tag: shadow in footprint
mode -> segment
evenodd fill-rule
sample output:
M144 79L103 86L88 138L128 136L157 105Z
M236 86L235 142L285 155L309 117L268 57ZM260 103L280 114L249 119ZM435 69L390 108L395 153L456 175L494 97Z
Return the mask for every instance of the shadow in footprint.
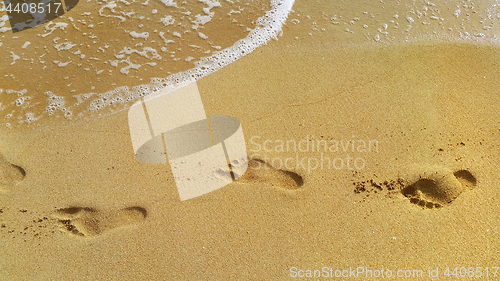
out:
M129 226L138 223L147 217L147 210L141 207L133 206L113 212L107 212L88 207L70 207L57 210L54 214L54 216L61 224L64 230L76 235L86 237L91 237L100 235L110 230L117 228Z
M0 155L0 190L6 191L8 188L13 186L21 182L25 178L26 174L25 170L21 167L11 163L6 160Z
M270 165L264 161L259 159L250 159L248 163L248 168L244 175L237 179L237 182L244 183L258 183L267 184L289 190L297 189L303 186L304 182L303 178L298 174L294 172L285 170L278 169Z
M465 170L460 170L455 172L454 171L454 175L462 185L465 189L471 190L475 188L476 186L476 179L469 171Z
M414 174L418 175L418 179L414 179L400 191L403 195L410 199L410 202L428 208L437 208L446 206L452 202L461 194L465 191L474 188L476 184L476 179L468 170L461 170L454 173L449 169L433 166L431 167L422 167Z

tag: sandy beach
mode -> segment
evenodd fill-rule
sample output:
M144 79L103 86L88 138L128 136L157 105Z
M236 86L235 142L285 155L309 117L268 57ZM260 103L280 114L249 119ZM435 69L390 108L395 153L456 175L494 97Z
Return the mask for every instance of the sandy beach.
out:
M495 37L499 19L481 20L498 8L485 1L464 8L463 3L433 5L422 3L377 4L318 1L316 5L297 0L279 37L242 58L196 82L207 116L233 116L241 122L249 161L247 172L238 180L208 194L181 202L169 164L142 163L133 155L127 110L101 118L84 118L74 122L48 115L32 123L0 128L0 280L263 280L324 279L367 280L383 278L390 280L442 280L474 277L481 280L499 279L500 235L500 187L497 181L500 164L500 49Z

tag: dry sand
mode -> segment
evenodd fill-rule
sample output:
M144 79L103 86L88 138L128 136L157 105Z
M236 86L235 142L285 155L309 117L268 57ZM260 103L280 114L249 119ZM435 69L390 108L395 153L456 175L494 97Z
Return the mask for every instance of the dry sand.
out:
M316 31L309 37L309 26L303 22L295 25L289 21L281 37L240 60L197 82L207 114L234 116L241 121L252 162L246 174L238 181L206 195L180 202L169 166L139 163L135 158L131 146L126 112L71 125L56 122L53 126L4 128L0 132L0 192L0 277L4 280L283 280L315 270L361 270L391 270L394 279L399 270L422 270L422 280L446 279L445 270L463 267L477 275L481 266L482 278L491 280L500 256L500 191L498 181L500 142L500 94L500 49L495 44L437 38L396 43L367 42L365 36L349 38L349 32ZM290 19L300 13L320 22L327 6L313 7L298 0ZM303 142L302 151L291 146L281 151L280 142ZM439 271L439 278L429 277L429 269ZM366 273L360 273L357 279L365 280ZM326 157L334 163L328 168Z

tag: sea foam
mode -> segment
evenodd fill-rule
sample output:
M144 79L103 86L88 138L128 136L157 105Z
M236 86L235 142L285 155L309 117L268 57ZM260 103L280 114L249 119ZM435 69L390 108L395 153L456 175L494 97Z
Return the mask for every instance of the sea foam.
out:
M164 78L151 78L150 83L135 87L130 90L122 87L106 93L95 99L91 100L89 107L90 111L95 112L99 111L120 100L126 102L135 100L142 97L148 96L165 87L172 88L182 87L189 83L193 79L198 80L226 66L250 53L260 46L264 45L272 39L276 39L292 7L294 1L286 0L275 0L271 2L271 9L264 16L257 19L257 27L249 32L247 37L237 41L234 45L225 49L216 52L211 56L203 58L195 63L195 67L184 72L177 73ZM126 99L119 99L124 96Z
M35 28L18 33L8 40L10 28L4 25L7 18L1 16L3 38L0 42L0 52L6 53L13 68L4 70L9 74L0 78L9 83L1 83L8 89L20 85L18 91L28 89L24 95L29 102L16 107L14 95L0 94L3 106L2 115L11 115L15 117L13 124L31 123L46 116L56 117L60 120L73 120L107 116L126 109L139 98L154 95L159 89L183 87L188 81L198 80L226 66L250 53L257 48L277 38L293 6L294 0L273 0L268 3L252 1L253 11L247 3L220 2L216 0L200 0L189 5L170 0L153 3L146 1L131 0L97 2L92 5L101 5L93 12L85 11L75 15L76 9L57 19ZM222 36L224 42L219 42L216 37L227 30L206 29L206 26L229 11L235 33ZM32 39L33 34L37 38L29 41L38 43L24 49L22 53L16 47L16 40ZM25 68L30 60L33 74L28 78L15 69ZM108 24L115 24L117 29L109 33Z

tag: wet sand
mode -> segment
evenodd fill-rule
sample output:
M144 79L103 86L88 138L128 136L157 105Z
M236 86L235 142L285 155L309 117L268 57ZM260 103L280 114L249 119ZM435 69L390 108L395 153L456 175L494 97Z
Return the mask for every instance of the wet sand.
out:
M126 110L105 118L89 120L72 125L58 121L53 126L0 128L1 221L0 238L2 242L0 276L6 280L194 280L263 279L282 280L317 270L321 273L363 268L358 278L365 278L367 269L377 272L391 270L394 280L398 270L422 270L423 279L430 279L429 270L439 269L437 280L446 278L445 269L481 267L483 276L488 266L490 277L498 265L500 190L497 182L499 143L499 48L495 44L462 39L431 38L408 42L381 42L361 36L349 39L352 33L311 30L307 19L297 23L288 22L280 38L197 82L207 115L226 115L238 118L242 125L251 162L248 172L237 181L211 193L180 202L169 165L145 164L135 159L131 145ZM298 1L289 20L307 15L319 23L325 17ZM292 145L284 148L279 144L288 142Z

